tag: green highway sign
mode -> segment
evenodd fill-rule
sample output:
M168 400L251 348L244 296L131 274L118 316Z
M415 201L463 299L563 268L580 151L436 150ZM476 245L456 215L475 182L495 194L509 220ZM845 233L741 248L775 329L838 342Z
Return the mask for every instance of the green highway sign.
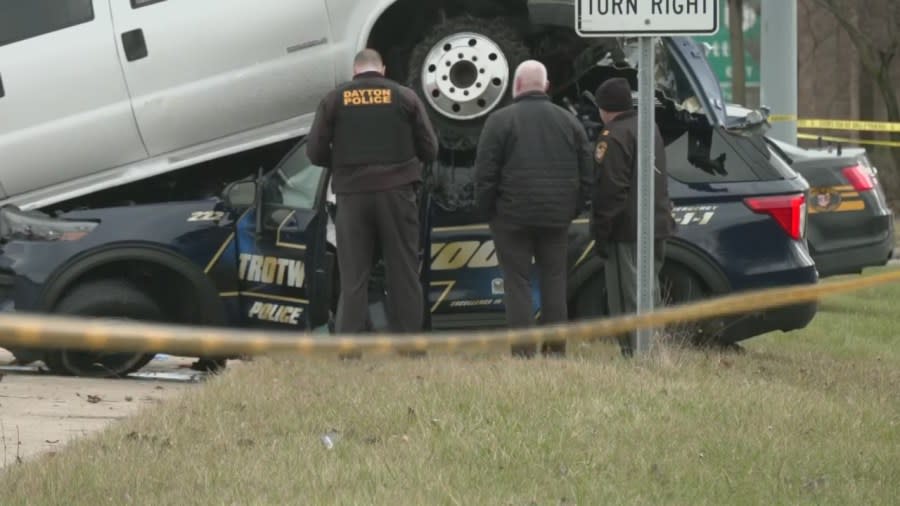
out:
M707 57L720 82L727 99L731 100L732 68L732 56L730 38L731 29L728 23L728 0L720 0L720 30L713 36L695 36L694 40L711 46ZM761 0L744 0L744 24L743 28L745 41L746 87L760 87L761 76L759 60L760 50L761 20L760 14Z

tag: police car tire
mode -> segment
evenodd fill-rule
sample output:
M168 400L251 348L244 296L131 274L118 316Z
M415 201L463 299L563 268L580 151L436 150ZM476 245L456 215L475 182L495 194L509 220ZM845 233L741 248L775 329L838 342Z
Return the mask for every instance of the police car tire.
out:
M423 101L438 135L441 146L448 149L462 151L475 149L487 115L471 120L454 120L443 115L430 105L423 89L422 72L427 56L436 44L451 35L466 32L481 34L490 38L501 50L508 63L509 69L508 85L503 100L498 103L491 112L501 108L512 101L511 89L515 70L520 63L530 58L531 52L525 44L523 35L516 29L511 21L503 18L487 19L462 16L450 19L431 28L427 37L413 48L409 61L408 84L419 96Z
M709 292L699 277L685 268L675 264L666 264L660 274L660 282L665 305L672 305L705 299L709 296ZM572 309L571 313L574 320L596 319L608 316L608 301L604 274L601 272L592 276L580 286L571 305ZM706 326L701 324L692 325L686 326L680 326L670 330L686 336L684 344L694 345L711 344L704 341L705 336L703 332ZM604 336L597 336L598 340Z
M709 297L709 291L699 277L688 269L676 264L665 264L660 274L660 286L664 305L670 306L699 301ZM669 329L670 338L674 344L682 344L696 346L701 346L711 344L709 330L712 328L708 322L691 322L675 326Z
M157 303L142 290L123 280L101 280L86 283L76 287L57 304L54 312L61 314L92 317L118 318L145 321L163 321L165 315ZM106 378L123 377L144 367L154 358L154 354L128 353L112 354L104 358L101 367L88 362L91 354L76 351L61 350L46 353L44 362L52 373L83 377Z

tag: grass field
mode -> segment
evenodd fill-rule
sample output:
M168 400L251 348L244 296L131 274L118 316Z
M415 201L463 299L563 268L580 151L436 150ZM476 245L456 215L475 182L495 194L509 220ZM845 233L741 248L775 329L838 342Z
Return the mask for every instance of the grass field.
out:
M93 439L82 440L56 456L10 469L0 480L1 504L393 504L537 505L616 504L895 504L900 496L900 347L898 343L900 285L827 300L813 325L802 332L766 336L746 343L747 354L668 351L647 359L624 361L608 346L579 347L570 359L524 362L498 357L365 360L361 362L260 360L234 369L181 399L158 407Z

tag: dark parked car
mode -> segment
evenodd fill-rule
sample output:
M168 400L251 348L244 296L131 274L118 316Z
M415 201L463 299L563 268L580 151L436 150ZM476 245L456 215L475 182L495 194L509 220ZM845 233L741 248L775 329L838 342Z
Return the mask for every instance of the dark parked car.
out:
M857 148L807 149L770 139L771 144L777 147L787 158L792 167L810 183L808 239L810 252L822 277L861 273L866 267L884 266L893 256L895 247L894 228L894 215L888 204L876 169L870 162L865 150Z
M819 149L808 149L768 137L767 141L779 156L806 179L810 186L809 204L808 247L821 277L861 273L865 268L883 266L893 258L895 248L894 215L889 206L876 169L869 160L865 149L833 146ZM727 112L731 122L754 112L737 104L728 104Z

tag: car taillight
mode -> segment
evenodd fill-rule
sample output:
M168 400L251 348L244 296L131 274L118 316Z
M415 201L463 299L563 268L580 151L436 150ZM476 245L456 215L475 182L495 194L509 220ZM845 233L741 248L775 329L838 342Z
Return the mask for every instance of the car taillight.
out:
M874 177L870 172L860 165L854 165L856 166L847 167L842 170L844 176L857 192L863 192L873 190L875 186Z
M805 194L800 194L754 197L745 199L746 205L757 214L769 214L785 231L792 239L799 240L805 237L807 212Z

